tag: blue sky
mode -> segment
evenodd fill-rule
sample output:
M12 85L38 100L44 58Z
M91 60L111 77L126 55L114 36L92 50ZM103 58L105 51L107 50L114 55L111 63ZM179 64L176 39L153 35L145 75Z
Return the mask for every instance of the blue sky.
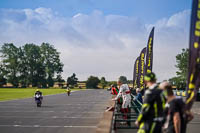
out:
M98 10L102 11L105 15L109 14L113 14L127 16L132 16L141 18L143 21L154 22L159 19L165 17L169 17L175 13L186 9L190 9L191 7L191 0L1 0L0 3L0 8L4 8L21 9L27 8L34 9L40 7L50 8L55 11L56 11L61 15L68 17L66 16L72 16L78 13L82 13L87 14L91 13L94 10Z
M175 56L180 53L182 48L187 48L189 40L189 29L191 6L192 0L0 0L0 47L5 43L13 43L18 46L22 46L26 43L34 43L39 45L43 42L47 42L55 46L61 54L61 60L64 64L63 78L65 79L73 73L76 73L80 80L85 80L91 75L100 77L105 76L107 80L116 80L119 76L123 75L128 77L128 79L132 79L133 67L134 61L138 56L142 48L146 46L150 30L155 25L154 55L153 70L158 76L158 80L161 81L175 76L176 72L175 63L176 65L176 60Z

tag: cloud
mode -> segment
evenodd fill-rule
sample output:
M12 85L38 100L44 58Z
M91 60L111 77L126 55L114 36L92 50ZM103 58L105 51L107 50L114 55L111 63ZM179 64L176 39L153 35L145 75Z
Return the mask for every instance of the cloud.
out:
M54 11L49 8L42 8L33 9L21 9L17 10L11 9L0 9L0 45L8 42L12 42L19 46L23 45L26 43L33 43L40 44L43 42L48 42L53 45L61 52L61 58L63 63L65 64L63 76L65 78L75 72L80 80L86 80L88 76L93 75L100 76L98 77L104 76L109 80L116 80L120 75L124 75L131 79L132 79L133 67L134 61L139 54L141 49L147 45L148 35L152 27L155 26L154 61L154 70L158 75L158 79L161 80L169 78L175 75L176 68L174 67L176 54L180 53L182 48L186 48L188 44L189 28L189 21L190 11L186 10L178 13L168 18L163 18L152 24L142 22L139 18L111 14L109 15L104 15L102 11L96 10L89 14L78 13L71 17L65 17Z

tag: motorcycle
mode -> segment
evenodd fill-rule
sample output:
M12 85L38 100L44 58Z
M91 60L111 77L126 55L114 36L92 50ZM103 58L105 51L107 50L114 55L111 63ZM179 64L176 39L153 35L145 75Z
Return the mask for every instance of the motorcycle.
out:
M40 94L36 94L35 97L35 101L37 105L37 107L41 107L42 101L42 96Z
M69 89L66 90L68 96L70 96L71 92L71 90Z
M71 92L72 91L67 91L68 96L70 96Z

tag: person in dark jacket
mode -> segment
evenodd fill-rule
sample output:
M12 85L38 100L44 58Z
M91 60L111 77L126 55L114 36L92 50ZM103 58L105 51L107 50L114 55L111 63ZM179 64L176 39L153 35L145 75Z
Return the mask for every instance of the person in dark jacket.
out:
M161 82L161 87L164 91L166 95L167 101L165 108L165 122L163 128L163 133L184 133L186 132L185 125L184 113L185 105L184 100L183 102L182 98L176 97L173 92L173 90L171 84L167 82L163 82L162 84Z

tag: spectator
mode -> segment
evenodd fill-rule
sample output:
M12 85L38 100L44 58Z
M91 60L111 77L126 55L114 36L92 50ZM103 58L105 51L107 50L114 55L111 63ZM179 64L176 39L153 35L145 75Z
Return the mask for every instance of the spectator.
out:
M165 122L163 128L163 132L166 133L185 133L186 131L185 127L184 110L185 104L182 99L183 98L178 98L174 95L172 87L168 82L162 82L160 86L164 91L166 95L167 101L165 108Z
M118 91L119 92L118 88L113 85L111 85L111 94L114 95L118 95Z
M141 103L143 103L142 95L140 91L140 88L137 88L136 90L136 94L137 94L135 99L139 101Z
M123 101L121 111L124 115L123 118L126 119L127 119L128 115L127 114L129 113L131 104L131 99L130 90L127 84L120 78L119 78L117 83L118 83L120 90L119 88L119 92L117 96L112 100L116 100L115 101L122 97L123 99Z

